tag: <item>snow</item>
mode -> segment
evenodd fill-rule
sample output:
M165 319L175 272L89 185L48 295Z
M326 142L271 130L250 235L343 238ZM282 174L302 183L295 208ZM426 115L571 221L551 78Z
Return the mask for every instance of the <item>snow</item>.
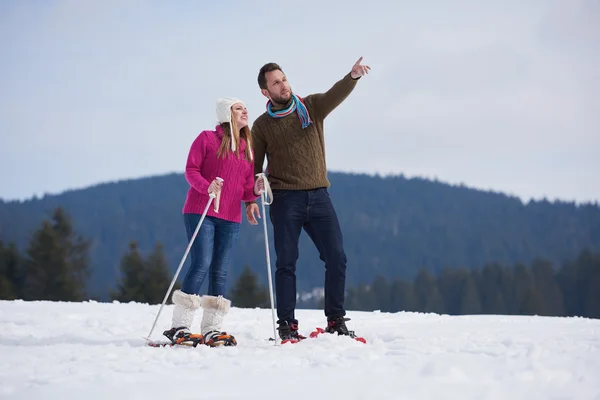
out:
M238 346L229 348L153 348L146 346L143 337L147 335L160 306L143 304L0 301L0 398L5 399L260 399L528 399L600 399L600 320L518 316L456 316L416 313L349 312L349 327L367 339L367 344L332 335L322 335L295 345L275 345L267 339L273 335L271 309L232 309L223 327L238 338ZM324 323L322 310L298 310L297 315L304 335ZM169 327L172 305L166 305L151 338L161 339L162 331ZM194 328L199 328L199 313Z

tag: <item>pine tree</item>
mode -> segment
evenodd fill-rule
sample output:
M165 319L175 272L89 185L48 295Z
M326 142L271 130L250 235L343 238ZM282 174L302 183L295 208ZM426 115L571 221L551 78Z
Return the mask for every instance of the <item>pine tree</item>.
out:
M145 280L145 268L144 261L139 251L138 244L135 240L129 243L129 251L121 258L120 268L122 276L120 282L117 286L117 291L110 294L112 299L122 302L138 301L141 302L145 301L144 278Z
M513 304L516 308L516 314L525 315L546 315L546 304L543 303L542 297L533 277L532 271L524 265L520 263L515 266L514 275L514 284L515 288L513 300Z
M508 314L509 309L507 305L507 300L510 286L511 274L507 269L498 264L487 264L483 269L480 275L480 298L481 312L487 314L495 314L499 315Z
M467 273L465 270L445 267L437 278L437 286L444 302L445 312L451 315L459 315L461 312L461 307L463 284L465 277L464 277Z
M121 278L117 286L116 290L111 292L111 299L123 302L137 302L153 304L161 304L170 285L171 281L169 267L164 253L163 246L160 242L156 242L152 251L145 259L140 252L138 242L130 241L128 252L122 256L120 266ZM176 282L170 293L180 288L180 283ZM166 303L170 303L170 298L168 298Z
M467 315L480 314L481 310L480 295L477 286L473 277L476 271L472 271L472 273L467 273L464 277L461 293L461 297L460 312L461 315Z
M556 280L554 269L550 261L539 259L533 261L531 269L535 286L539 289L540 301L544 304L543 311L544 309L543 315L554 316L562 316L566 315L565 307L565 303L562 292Z
M565 265L559 273L561 286L566 301L567 311L568 315L596 318L600 318L600 254L594 254L587 250L583 250L575 260Z
M14 293L14 289L11 284L9 280L4 276L0 274L0 300L13 300L17 298L15 294Z
M22 298L24 282L24 276L21 258L15 245L12 242L7 248L0 239L0 299L10 300Z
M143 282L144 302L151 304L161 304L171 281L169 274L168 264L165 257L162 244L157 242L153 250L145 260L144 278Z
M62 208L58 208L53 211L51 221L46 220L42 222L41 227L34 233L26 252L27 256L25 262L26 268L25 287L25 298L32 300L71 301L80 301L86 299L85 286L90 273L89 266L89 250L91 243L75 233L73 229L71 219Z
M568 316L582 316L584 311L584 307L580 284L582 280L579 273L580 269L579 266L584 255L582 252L576 261L572 261L566 262L558 272L557 277L558 283L562 293L565 304L566 314Z
M380 309L378 295L374 289L372 284L361 283L354 287L349 287L346 298L347 308L359 311L372 311L376 309Z
M590 259L586 275L587 277L586 282L587 282L584 301L585 307L585 316L589 318L600 318L600 254L593 254Z
M439 314L444 313L445 308L444 306L444 302L439 290L435 279L430 272L425 269L420 269L414 281L414 291L417 302L418 311L425 312L430 312Z
M5 300L13 300L17 298L16 296L14 287L9 275L9 271L8 271L6 251L4 247L4 243L0 239L0 299Z
M244 308L265 307L270 307L270 300L268 292L264 287L260 287L257 281L257 277L249 266L245 265L244 269L238 278L231 292L230 297L232 304L236 307Z
M345 299L345 303L347 308L349 309L358 311L363 310L359 301L360 297L359 296L359 287L349 286L347 289Z
M546 308L539 290L535 286L531 285L525 289L520 305L519 314L524 315L544 315L544 311Z
M382 276L378 275L373 282L371 289L375 303L373 310L378 309L383 312L389 312L391 309L391 289L390 285L386 279Z
M392 283L390 291L391 300L391 304L390 306L391 312L406 311L417 311L417 302L415 298L413 287L411 283L400 279L397 279Z
M450 269L452 268L444 268L437 280L437 285L444 301L445 312L451 315L478 314L481 313L481 307L479 295L475 281L476 271L469 271L464 268Z

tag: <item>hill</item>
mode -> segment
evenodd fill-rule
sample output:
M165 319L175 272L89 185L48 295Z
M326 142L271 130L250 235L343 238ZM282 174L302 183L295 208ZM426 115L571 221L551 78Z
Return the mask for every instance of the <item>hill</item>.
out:
M596 204L579 205L567 202L532 201L525 204L516 197L418 178L408 179L402 176L385 177L331 172L329 176L332 184L330 190L342 227L348 259L348 285L371 282L375 276L413 278L421 266L435 273L447 266L473 268L492 262L511 264L519 262L528 263L539 256L557 264L576 257L582 249L600 250L600 207ZM71 214L76 231L93 240L91 251L94 270L89 290L99 299L106 299L109 290L114 287L119 276L118 264L130 241L138 241L142 251L149 251L157 240L163 244L173 273L187 245L181 210L188 186L182 173L158 176L108 183L20 202L0 202L0 241L16 243L21 250L26 246L32 233L55 207L61 206ZM266 282L263 226L251 226L244 220L230 273L230 278L235 280L245 265L249 265ZM308 291L323 284L323 266L310 240L303 233L298 268L298 289ZM274 269L274 255L272 230L269 223L269 235Z

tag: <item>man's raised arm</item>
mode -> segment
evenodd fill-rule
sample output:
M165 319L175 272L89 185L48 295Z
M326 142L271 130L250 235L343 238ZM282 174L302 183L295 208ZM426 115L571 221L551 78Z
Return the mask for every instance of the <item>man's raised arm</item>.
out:
M364 57L360 57L353 66L350 72L344 76L341 80L337 81L329 90L323 93L313 94L310 100L319 116L323 119L345 100L355 87L358 80L370 70L369 66L360 64L363 58Z

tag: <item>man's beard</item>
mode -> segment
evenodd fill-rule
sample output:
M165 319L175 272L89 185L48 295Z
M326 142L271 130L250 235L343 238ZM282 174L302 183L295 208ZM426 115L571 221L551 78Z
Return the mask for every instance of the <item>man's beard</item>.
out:
M278 95L270 94L271 98L273 102L279 105L284 105L290 101L291 97L291 92L292 91L288 92L287 97L283 97Z

